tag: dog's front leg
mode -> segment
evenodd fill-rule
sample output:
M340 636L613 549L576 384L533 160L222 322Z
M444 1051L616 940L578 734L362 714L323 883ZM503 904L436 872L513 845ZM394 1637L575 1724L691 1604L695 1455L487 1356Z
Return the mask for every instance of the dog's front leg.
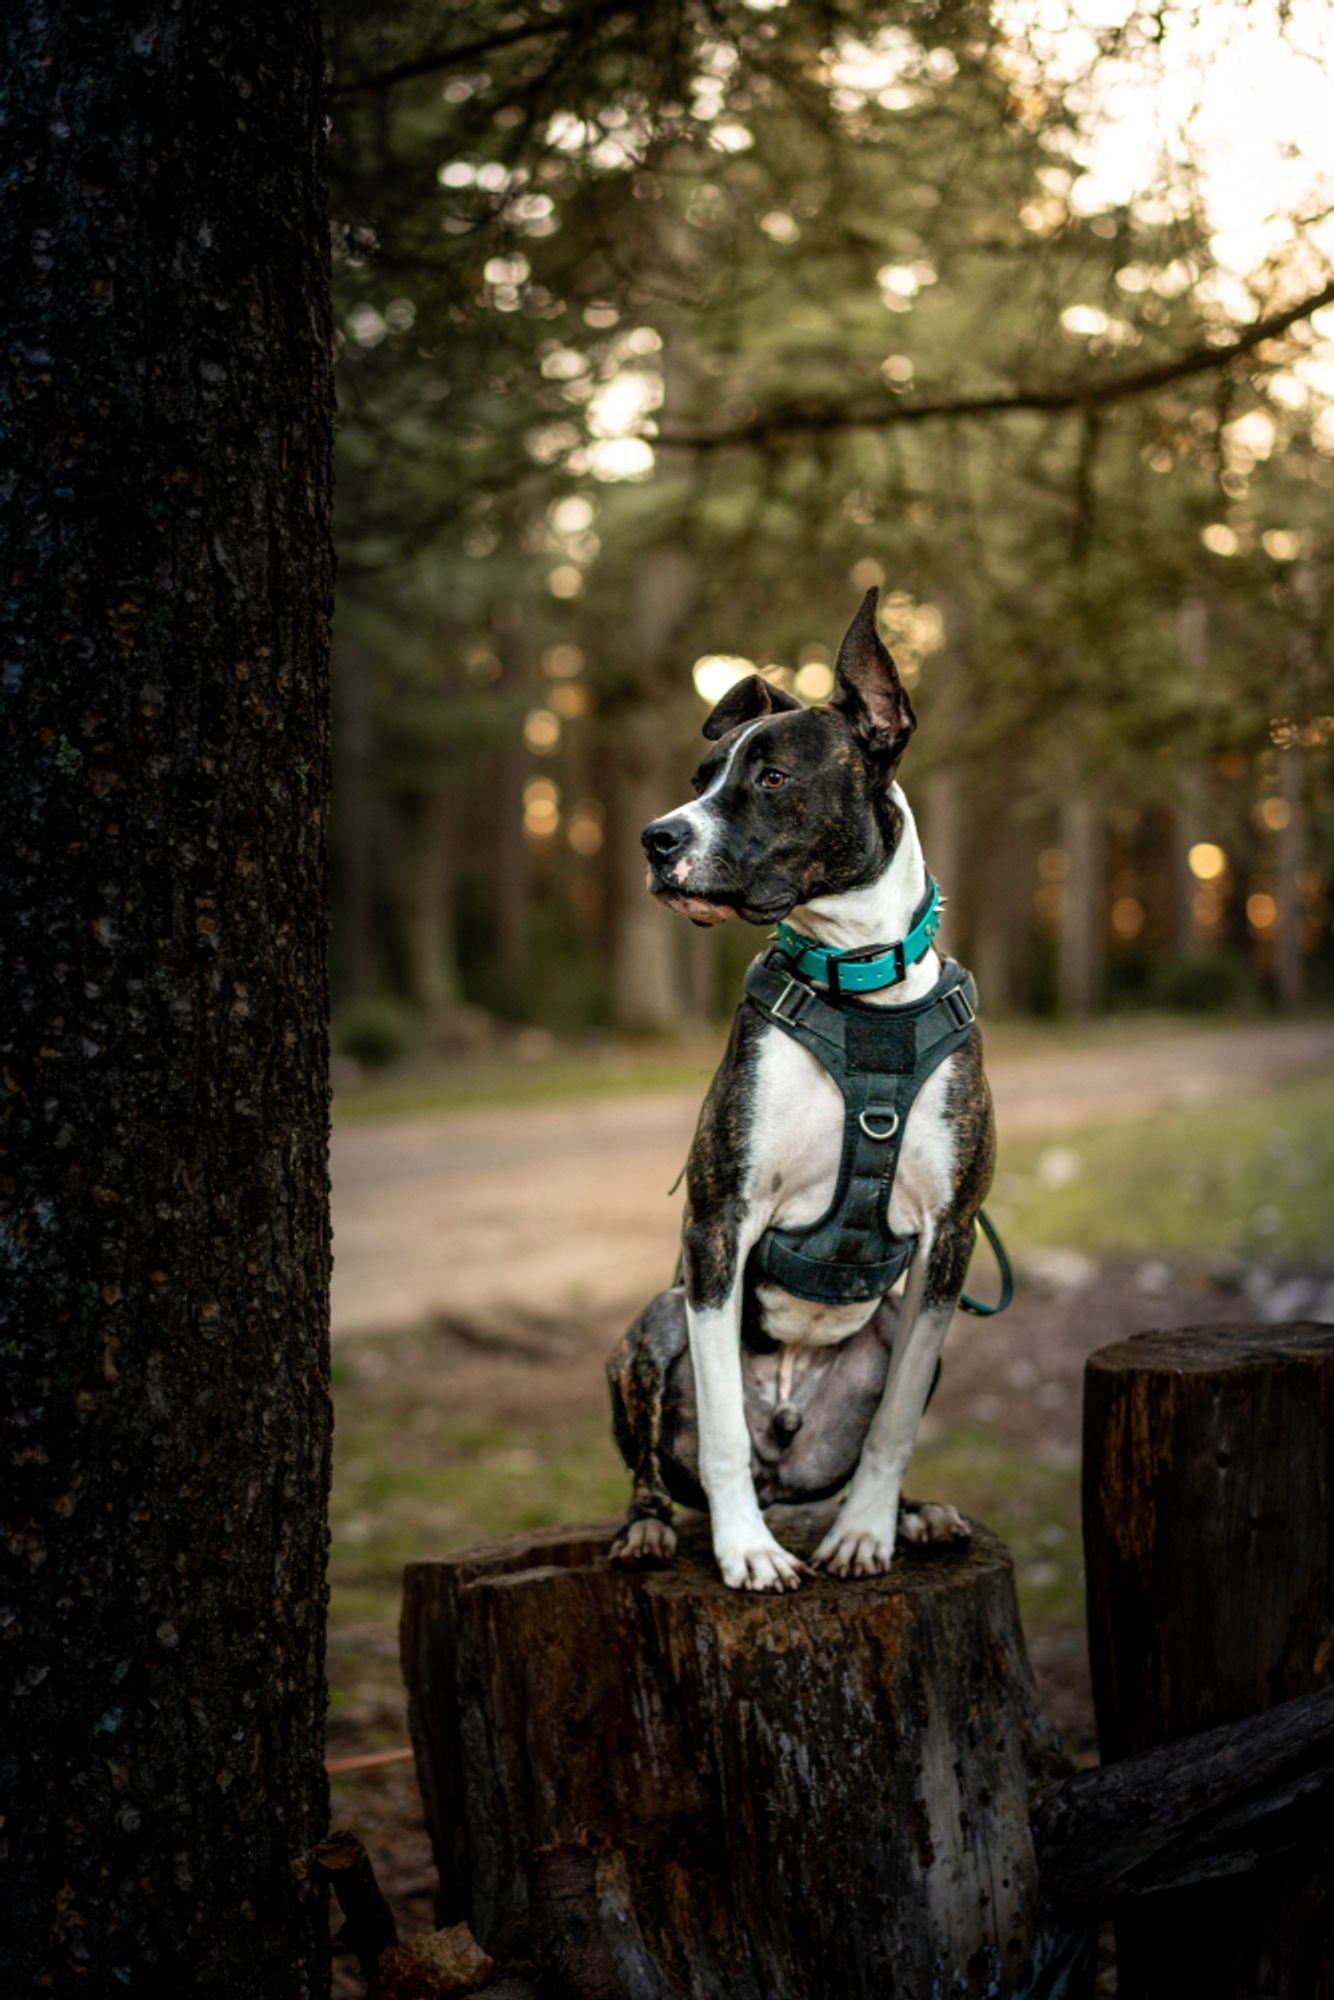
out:
M688 1328L697 1399L700 1479L708 1500L714 1553L724 1580L732 1588L762 1591L797 1589L805 1567L780 1545L766 1525L757 1500L751 1466L751 1441L745 1414L741 1345L742 1277L747 1256L761 1230L752 1220L749 1227L730 1230L705 1218L690 1218L684 1240Z
M951 1217L940 1231L923 1230L910 1268L885 1390L867 1433L859 1463L835 1522L815 1553L815 1564L839 1576L883 1575L891 1566L897 1531L901 1489L965 1271L971 1240L971 1220L966 1231ZM967 1528L951 1509L942 1511L957 1525L966 1539Z

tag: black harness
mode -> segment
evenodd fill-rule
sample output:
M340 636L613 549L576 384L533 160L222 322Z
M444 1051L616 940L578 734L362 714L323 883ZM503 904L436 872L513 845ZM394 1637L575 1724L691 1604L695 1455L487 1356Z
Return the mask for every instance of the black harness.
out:
M809 1226L767 1229L752 1253L751 1273L802 1299L827 1304L866 1301L883 1295L908 1266L918 1238L891 1232L888 1212L908 1114L920 1090L938 1065L967 1041L976 1017L976 990L971 974L947 958L938 982L924 999L896 1007L876 1007L840 994L823 993L797 974L790 958L777 947L751 965L745 980L746 1003L815 1056L839 1086L845 1102L844 1138L836 1187L828 1211ZM989 1241L997 1242L984 1218Z

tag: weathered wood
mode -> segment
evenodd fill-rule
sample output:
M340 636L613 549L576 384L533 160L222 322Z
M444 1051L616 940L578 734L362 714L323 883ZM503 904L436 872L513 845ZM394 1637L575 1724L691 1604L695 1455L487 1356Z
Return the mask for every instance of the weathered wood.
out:
M465 1914L486 1947L504 1958L530 1947L529 1870L547 1848L586 1850L602 1938L621 1991L630 1999L809 2000L814 1993L903 1995L1074 1993L1079 1949L1045 1931L1027 1808L1032 1786L1062 1769L1059 1753L1038 1712L1005 1549L982 1528L967 1552L903 1550L890 1577L860 1584L819 1580L780 1600L730 1592L717 1580L702 1519L684 1515L677 1563L655 1574L625 1574L605 1561L614 1527L555 1531L407 1569L402 1650L426 1813L447 1889L443 1915ZM830 1519L828 1506L785 1510L779 1533L790 1547L809 1553Z
M1033 1824L1044 1896L1071 1918L1112 1913L1143 1897L1223 1877L1251 1874L1261 1862L1306 1846L1328 1818L1329 1789L1334 1781L1334 1690L1333 1685L1257 1716L1194 1736L1137 1757L1075 1774L1047 1788L1034 1803Z
M1104 1762L1112 1762L1312 1692L1334 1679L1334 1326L1217 1326L1143 1335L1095 1354L1087 1365L1085 1407L1084 1512L1093 1683ZM1334 1857L1326 1814L1317 1811L1301 1852L1259 1856L1248 1879L1185 1888L1121 1916L1118 1949L1122 2000L1176 2000L1184 1992L1299 2000L1334 1991Z
M315 1847L311 1858L334 1891L345 1921L338 1940L355 1954L364 1976L373 1978L382 1952L398 1940L397 1922L378 1882L373 1863L362 1841L349 1830L337 1829Z

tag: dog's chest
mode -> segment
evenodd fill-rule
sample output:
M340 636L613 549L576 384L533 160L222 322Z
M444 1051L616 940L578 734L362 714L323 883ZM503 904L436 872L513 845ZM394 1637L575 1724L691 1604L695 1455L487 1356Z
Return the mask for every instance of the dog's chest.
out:
M846 1104L836 1082L807 1049L772 1027L763 1036L756 1063L745 1184L756 1236L769 1226L798 1227L814 1223L827 1212L835 1195L844 1136ZM907 1118L888 1213L889 1228L897 1235L917 1235L948 1202L953 1192L955 1150L946 1110L953 1056L940 1064L920 1089ZM766 1332L775 1340L826 1342L846 1339L870 1318L877 1301L831 1306L800 1300L767 1283L758 1292Z

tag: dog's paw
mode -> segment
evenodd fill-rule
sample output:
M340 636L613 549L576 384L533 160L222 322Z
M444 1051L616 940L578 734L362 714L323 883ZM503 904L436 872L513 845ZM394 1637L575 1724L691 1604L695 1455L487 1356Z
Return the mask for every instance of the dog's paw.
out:
M840 1578L858 1578L884 1575L890 1570L893 1557L893 1543L874 1531L836 1523L817 1548L813 1560L817 1568Z
M724 1581L730 1588L755 1592L784 1592L798 1589L804 1576L809 1574L807 1567L770 1536L744 1545L717 1547L715 1554Z
M971 1529L956 1508L946 1503L926 1503L916 1506L903 1506L898 1516L898 1538L904 1542L916 1545L946 1545L963 1546L971 1542Z
M616 1567L631 1568L665 1566L673 1560L677 1544L676 1531L667 1523L653 1517L645 1517L626 1524L610 1546L609 1559Z

